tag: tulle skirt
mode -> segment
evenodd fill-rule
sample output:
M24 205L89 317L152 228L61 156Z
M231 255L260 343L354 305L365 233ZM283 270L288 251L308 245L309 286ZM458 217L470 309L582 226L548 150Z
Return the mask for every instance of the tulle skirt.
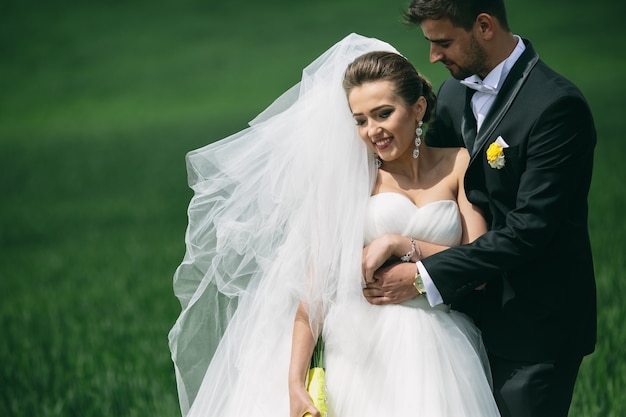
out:
M373 306L361 298L338 304L330 313L325 325L324 335L326 340L325 361L329 411L329 417L350 417L385 416L480 417L499 416L490 385L487 357L478 330L464 314L449 310L445 307L431 308L424 296L399 305Z
M350 300L337 302L331 309L324 324L326 382L327 388L329 417L398 417L417 416L440 417L492 417L499 416L491 391L487 358L478 330L464 314L441 307L431 308L424 296L399 305L373 306L356 294ZM218 349L190 412L189 417L207 416L236 417L251 415L272 417L289 415L288 375L293 319L297 303L285 309L276 304L273 308L248 311L247 318L261 312L262 317L258 317L265 325L249 333L236 344L229 344L230 331L225 334L224 344L237 348Z

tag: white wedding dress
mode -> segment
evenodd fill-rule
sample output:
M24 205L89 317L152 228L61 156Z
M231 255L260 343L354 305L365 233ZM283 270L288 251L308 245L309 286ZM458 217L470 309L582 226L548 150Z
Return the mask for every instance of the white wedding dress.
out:
M473 417L499 416L492 394L488 378L488 362L478 331L465 315L448 309L445 305L432 309L425 297L419 297L398 305L372 306L362 296L360 283L355 279L353 288L338 294L336 304L331 308L324 325L326 379L328 390L329 416L340 417L394 416ZM366 215L366 243L385 233L394 233L448 246L459 244L461 237L461 222L456 202L447 200L434 202L418 208L405 196L395 193L381 193L371 197Z
M377 173L374 158L358 136L341 82L347 65L363 53L380 50L397 52L390 44L351 33L304 69L301 82L282 95L244 130L187 154L189 184L195 193L189 206L185 256L174 277L174 290L183 310L168 335L183 417L289 416L288 374L294 316L300 302L308 304L311 326L316 335L322 328L325 339L330 411L334 417L466 416L488 417L497 415L484 368L484 354L477 330L461 315L442 308L431 309L424 298L393 306L369 306L361 292L361 259L363 243L383 233L392 232L449 245L458 244L460 237L459 213L455 203L443 200L418 209L406 198L393 194L370 196Z

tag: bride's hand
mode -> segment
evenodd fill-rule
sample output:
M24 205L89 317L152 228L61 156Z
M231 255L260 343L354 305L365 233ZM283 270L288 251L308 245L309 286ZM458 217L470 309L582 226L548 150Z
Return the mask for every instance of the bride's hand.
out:
M375 281L374 274L382 265L394 255L394 251L401 237L396 235L386 234L381 237L376 239L373 241L363 249L362 258L362 272L366 284L370 284Z
M321 417L321 413L314 406L310 396L306 389L302 386L303 387L290 388L290 417L302 417L307 414L313 417Z

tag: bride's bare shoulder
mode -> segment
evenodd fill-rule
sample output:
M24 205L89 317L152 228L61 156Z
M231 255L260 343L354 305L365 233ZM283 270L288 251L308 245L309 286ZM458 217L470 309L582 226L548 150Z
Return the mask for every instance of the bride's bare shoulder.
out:
M460 147L456 147L452 148L431 148L436 156L435 158L454 168L459 167L465 169L469 163L470 158L466 148Z

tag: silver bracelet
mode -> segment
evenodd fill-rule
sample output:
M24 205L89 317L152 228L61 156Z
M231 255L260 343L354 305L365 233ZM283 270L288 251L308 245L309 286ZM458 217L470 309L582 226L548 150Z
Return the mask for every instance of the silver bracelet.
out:
M410 262L412 258L416 251L415 242L415 241L411 236L410 240L411 248L412 249L399 259L404 262Z

